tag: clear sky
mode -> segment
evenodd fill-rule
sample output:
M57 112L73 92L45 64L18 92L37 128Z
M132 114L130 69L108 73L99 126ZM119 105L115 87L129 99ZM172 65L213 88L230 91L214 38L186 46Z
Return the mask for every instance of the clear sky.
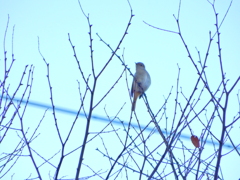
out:
M56 106L77 111L80 105L77 79L80 83L81 91L84 94L85 87L68 39L68 32L86 76L91 73L89 42L89 29L87 21L80 8L77 0L72 1L49 1L45 0L37 1L0 0L0 39L1 45L0 67L1 81L3 76L4 52L3 41L9 14L9 21L5 48L7 49L8 65L11 61L12 47L12 33L14 28L13 50L15 61L8 79L10 86L9 93L13 94L18 84L25 66L34 65L33 85L30 100L45 104L51 105L47 77L47 68L38 51L38 37L39 39L41 52L46 60L50 65L50 78L53 89L53 98ZM181 69L179 84L185 96L189 97L196 82L197 73L178 34L158 30L148 26L143 21L157 27L177 32L177 24L173 15L177 16L180 1L172 0L167 1L159 0L142 1L130 0L134 16L126 36L117 54L122 56L124 47L124 59L133 74L135 70L135 62L143 62L151 76L152 84L146 94L152 110L155 114L163 104L173 85L172 95L166 107L167 111L165 115L169 117L168 126L165 120L160 123L161 128L169 128L172 121L175 102L178 71L178 65ZM104 0L100 1L82 0L81 2L84 12L89 15L92 26L92 32L94 56L94 67L97 74L111 56L111 51L99 38L96 33L115 50L128 24L130 16L130 10L128 2L124 0ZM215 33L215 17L212 7L207 0L196 1L188 0L182 0L180 15L180 25L182 34L194 60L198 62L198 55L196 48L200 51L202 59L204 59L209 41L209 32ZM239 51L240 43L240 1L234 0L232 5L220 29L223 65L230 88L240 74L240 55ZM128 72L127 79L125 73L105 99L98 105L92 114L106 117L105 109L111 118L115 116L123 105L123 108L117 118L125 122L129 121L131 105L127 84L131 87L132 78ZM49 158L61 148L58 141L51 110L48 110L39 130L40 136L32 143L35 150L39 150L45 158ZM117 80L123 71L122 64L115 56L99 79L94 100L94 104L98 102ZM96 171L109 168L109 162L95 149L99 148L103 151L102 139L98 138L87 146L85 163L90 166ZM218 54L215 37L212 43L206 70L210 86L215 92L221 80L220 70L218 60ZM232 180L240 177L240 162L238 154L234 152L223 158L223 171L227 180L231 173ZM28 134L33 133L37 124L46 110L29 106L24 117L25 128L29 128ZM32 166L28 158L21 158L5 179L9 179L14 172L15 179L23 179L29 176L29 172L24 169ZM67 151L79 146L82 142L85 126L85 118L80 118L73 133ZM66 160L62 169L61 175L70 178L74 178L79 151ZM57 115L63 137L67 133L75 117L58 111ZM230 122L240 109L236 94L240 88L239 83L230 97L228 116ZM143 127L151 120L146 107L141 98L137 103L136 111ZM219 23L223 19L231 1L227 0L223 2L216 1L216 10L219 14ZM109 150L115 158L121 145L110 145L116 140L112 138L112 133L107 133L103 135L106 144L110 143ZM9 142L2 144L0 152L9 152L14 146L10 146L19 140L16 132L11 132ZM93 120L91 127L91 132L99 132L107 123ZM48 179L48 172L54 177L54 168L46 164L41 170L44 179ZM191 127L195 135L200 136L204 128L195 123ZM231 131L233 137L239 136L239 122ZM152 136L151 143L162 142L158 134ZM213 129L218 137L221 123L215 123ZM210 97L205 94L199 104L199 109ZM81 177L90 176L92 173L87 167ZM207 147L211 149L211 145L205 145L204 157L208 158ZM121 126L117 126L120 135L125 135ZM194 148L189 140L184 140L186 145ZM24 89L22 87L16 97L21 97ZM16 119L12 127L19 128L19 124ZM204 117L211 117L211 107ZM179 101L185 104L184 96L180 96ZM191 136L190 132L187 130L182 133ZM133 173L129 177L135 178L139 176ZM51 161L56 164L59 160L55 158ZM88 114L88 100L85 105ZM240 140L233 138L238 145ZM134 117L133 123L138 123ZM90 83L94 82L90 76ZM181 159L182 153L178 153ZM178 119L181 114L177 114Z

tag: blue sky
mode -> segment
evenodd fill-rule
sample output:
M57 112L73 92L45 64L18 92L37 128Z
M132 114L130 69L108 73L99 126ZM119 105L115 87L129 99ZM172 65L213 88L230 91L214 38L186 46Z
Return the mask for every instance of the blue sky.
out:
M9 94L13 93L24 69L27 64L34 66L34 78L30 100L50 105L50 95L46 76L47 68L38 51L38 37L39 39L41 52L50 66L50 77L53 89L53 98L56 106L74 110L78 109L80 104L77 80L80 81L81 91L84 92L84 84L81 78L68 38L69 33L86 76L91 73L88 28L87 20L82 13L77 1L18 1L14 0L8 1L0 0L0 40L3 42L8 16L10 17L7 34L6 45L9 64L11 60L12 42L11 38L14 25L14 56L16 60L7 81L11 84ZM157 27L178 32L177 25L173 15L177 16L180 1L173 0L167 1L154 0L148 1L140 1L132 0L131 4L134 16L127 35L118 52L121 57L124 49L124 59L133 74L135 70L135 62L143 62L151 76L152 84L146 93L154 114L159 110L173 85L173 93L167 106L167 115L172 120L178 72L178 64L181 69L180 79L179 83L184 93L188 97L192 91L197 77L197 73L189 59L186 50L181 41L179 35L155 29L148 26L143 21ZM112 1L108 0L99 1L83 0L81 2L84 12L89 15L92 26L95 72L99 72L111 55L111 51L100 40L96 33L113 48L118 44L127 26L130 16L130 9L127 1L123 0ZM209 31L215 32L215 18L213 10L208 1L199 1L183 0L181 4L180 19L180 24L183 36L195 61L199 61L196 48L200 51L202 59L204 59L209 40ZM221 42L224 71L230 87L239 76L240 58L239 52L240 42L240 11L240 2L234 0L226 18L220 29L221 35ZM92 114L106 117L104 108L110 117L114 117L123 105L123 108L118 116L120 120L129 121L131 105L128 88L126 82L131 86L132 78L127 72L127 81L125 73L111 92L95 110ZM56 140L57 136L51 110L48 110L39 131L41 135L33 142L34 149L40 149L42 154L47 158L59 150L59 144ZM98 102L102 97L112 86L123 70L121 62L115 57L99 79L94 102ZM206 70L211 87L215 91L221 79L217 55L216 37L212 44ZM98 139L88 146L86 157L86 163L97 170L102 166L101 162L108 162L94 149L102 147L102 141ZM29 106L24 117L24 122L29 129L31 135L46 110ZM237 170L240 161L234 161L238 155L233 152L227 158L223 158L223 164L234 164L223 169L223 173L229 172L234 179L240 178L240 174ZM81 144L85 127L83 120L81 117L77 124L70 142L69 150ZM143 126L147 124L150 120L145 104L141 99L137 101L136 110ZM69 132L64 130L69 128L75 117L70 115L59 112L57 115L63 135ZM229 112L229 123L239 110L239 105L237 101L238 85L230 97ZM76 164L74 153L67 161L62 169L62 175L70 178L74 176ZM220 2L216 1L216 10L219 14L219 20L222 20L231 1ZM20 159L14 170L15 178L25 179L29 173L22 170ZM97 132L107 124L103 122L93 121L90 132ZM199 137L203 129L197 122L192 128ZM46 166L41 169L46 179L49 169L54 176L54 168ZM220 136L220 122L215 122L214 126L216 135ZM239 134L239 122L231 131L233 137ZM3 43L1 45L2 52L0 57L1 77L4 60L3 51ZM115 141L111 137L104 134L106 144ZM205 94L199 104L199 109L209 97ZM114 148L121 148L121 146L109 147L109 151L116 155ZM155 134L150 142L157 142L159 137ZM88 176L91 172L85 167L86 168L82 176ZM16 133L12 132L12 140L17 142ZM160 121L163 129L166 125L167 121ZM7 151L9 147L3 144L1 148ZM23 90L21 88L17 97L21 97ZM13 127L20 127L17 120ZM210 110L206 113L206 117L211 116ZM88 102L85 102L86 109L88 113ZM22 157L23 164L29 165ZM180 97L180 101L184 104L184 98ZM124 134L121 128L118 134ZM53 162L57 163L59 159L53 159ZM188 129L183 134L189 134ZM187 140L185 143L192 146ZM90 83L94 82L90 77ZM207 144L206 149L211 147ZM135 178L134 172L131 177ZM170 127L171 120L167 126ZM137 123L134 118L133 123ZM96 163L93 159L98 159Z

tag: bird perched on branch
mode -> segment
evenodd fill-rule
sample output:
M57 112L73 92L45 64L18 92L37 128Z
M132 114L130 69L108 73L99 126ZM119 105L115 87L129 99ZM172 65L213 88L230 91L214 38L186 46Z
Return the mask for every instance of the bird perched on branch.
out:
M133 96L132 111L135 111L136 102L138 97L142 95L149 87L151 84L151 79L149 73L146 71L145 66L143 63L139 62L137 63L136 64L136 72L134 76L133 83L132 82L131 96Z

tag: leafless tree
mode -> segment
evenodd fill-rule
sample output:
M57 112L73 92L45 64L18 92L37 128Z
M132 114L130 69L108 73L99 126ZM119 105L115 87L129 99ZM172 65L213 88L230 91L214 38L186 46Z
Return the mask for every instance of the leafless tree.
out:
M4 39L4 65L1 69L4 75L1 79L0 84L1 91L0 106L1 119L0 130L1 136L0 141L1 145L9 145L9 152L1 152L0 179L4 178L8 174L14 172L14 168L25 158L30 159L29 176L24 179L44 179L48 173L49 179L87 179L91 178L102 179L130 179L134 177L140 179L224 179L225 175L221 164L225 156L235 153L239 162L240 154L240 143L239 138L234 136L232 132L239 124L240 112L239 83L240 77L238 73L231 84L224 70L225 60L222 55L222 49L220 29L232 5L231 1L223 19L219 18L215 5L215 1L209 3L214 13L215 19L214 23L216 28L214 32L209 31L209 38L206 52L201 52L197 49L192 53L182 31L180 11L182 6L180 1L177 16L174 15L177 27L177 31L157 27L145 22L146 26L150 26L149 31L157 29L161 33L170 33L180 39L187 53L188 59L197 75L193 87L187 87L190 92L190 96L181 85L181 68L178 64L178 75L175 83L156 112L153 109L145 94L141 97L146 105L146 114L149 123L144 126L140 124L142 117L138 116L137 111L129 111L129 119L125 123L120 115L125 107L124 103L114 116L109 115L107 108L104 109L105 115L105 125L96 132L92 132L93 121L95 110L116 89L119 82L124 80L129 93L132 79L128 75L133 76L134 71L129 68L124 58L124 52L120 50L131 26L134 15L131 5L129 2L130 15L118 44L114 47L98 34L97 36L104 46L109 49L109 56L102 67L96 69L96 57L94 53L93 28L90 17L84 10L79 1L79 6L86 20L88 27L90 61L89 65L91 70L87 73L81 62L78 49L75 45L70 33L68 35L69 44L81 78L78 82L79 100L79 107L74 119L68 122L68 127L63 127L55 100L51 74L51 67L41 50L41 38L38 42L39 53L46 66L47 78L49 89L51 108L45 110L33 131L28 130L30 125L25 123L25 112L29 105L29 100L33 84L34 65L26 66L19 80L19 85L9 85L8 76L18 77L10 73L15 61L13 47L14 41L14 27L12 31L12 56L10 61L5 44L7 36L9 21L7 23ZM39 129L45 119L46 111L51 111L54 124L52 131L56 133L57 147L53 147L54 153L46 156L42 149L36 149L35 145L41 137ZM107 89L104 93L99 92L97 99L96 95L101 87L99 82L108 71L110 65L113 60L118 60L121 71L113 84L106 83ZM218 57L215 67L219 67L219 74L215 74L217 86L212 85L212 78L208 69L209 53ZM103 166L96 168L89 158L92 152L101 159ZM71 174L63 170L67 164L73 168L75 173ZM93 143L100 144L96 150L89 153L87 149L91 148ZM196 136L193 131L197 127L202 130L200 135ZM229 109L238 106L236 114L229 113ZM193 143L190 148L183 134L189 134L187 139ZM75 131L82 141L75 142ZM83 131L77 131L79 125L85 127ZM230 144L228 150L224 151L225 144ZM198 53L198 59L194 58L194 53ZM84 172L89 172L89 176L83 176ZM69 163L72 159L73 155L75 163ZM233 96L238 100L231 102ZM237 95L232 95L234 91L239 93ZM217 130L213 126L221 127ZM130 92L128 101L131 101ZM13 180L15 174L11 174ZM136 120L137 124L132 123ZM81 114L83 118L79 118Z

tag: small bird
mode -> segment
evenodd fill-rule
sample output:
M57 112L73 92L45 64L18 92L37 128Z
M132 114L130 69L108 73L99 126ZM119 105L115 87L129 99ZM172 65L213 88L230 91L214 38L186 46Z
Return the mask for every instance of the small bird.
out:
M133 83L132 82L131 96L133 96L132 111L135 111L136 102L138 97L142 95L149 87L151 84L151 79L149 73L146 71L145 66L143 63L139 62L137 63L136 64L136 72L134 76Z

